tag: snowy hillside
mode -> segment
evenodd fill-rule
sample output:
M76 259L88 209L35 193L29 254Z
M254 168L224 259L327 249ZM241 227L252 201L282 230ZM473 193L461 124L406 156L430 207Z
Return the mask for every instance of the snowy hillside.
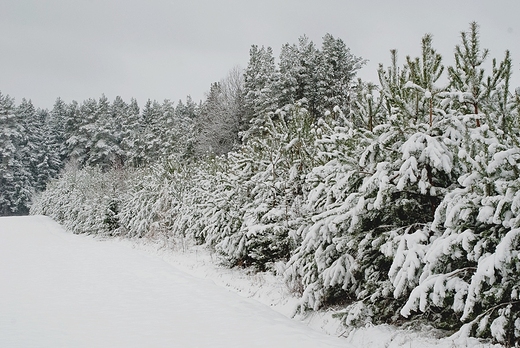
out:
M317 314L311 324L288 318L251 298L258 298L265 303L278 297L271 305L281 308L291 303L274 278L256 276L256 282L243 272L221 269L212 264L207 253L174 253L170 251L158 252L149 246L132 241L102 240L87 236L68 233L52 220L42 216L0 218L0 347L384 347L428 347L479 346L476 340L468 339L461 341L426 339L410 332L397 331L389 327L374 327L355 331L347 338L337 338L310 328L326 322L324 314ZM230 290L242 292L242 296Z

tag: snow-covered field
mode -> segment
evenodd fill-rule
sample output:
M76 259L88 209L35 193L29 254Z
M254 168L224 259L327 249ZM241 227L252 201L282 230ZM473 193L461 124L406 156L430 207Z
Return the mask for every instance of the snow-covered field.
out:
M0 218L0 347L291 347L478 347L488 347L472 339L435 339L433 333L420 334L388 327L372 327L356 330L338 339L344 330L329 312L318 313L311 316L291 318L296 302L280 278L267 274L251 275L241 270L230 270L217 266L208 252L191 248L189 252L173 252L169 249L157 249L157 245L121 240L100 240L92 237L67 233L58 224L44 216Z

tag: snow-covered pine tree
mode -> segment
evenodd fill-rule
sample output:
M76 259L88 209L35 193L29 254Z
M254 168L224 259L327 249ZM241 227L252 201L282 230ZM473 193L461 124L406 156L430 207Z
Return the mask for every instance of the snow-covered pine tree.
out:
M300 62L298 48L296 45L287 43L282 46L280 54L279 73L279 87L280 91L279 104L282 106L291 104L295 104L296 101L303 98L300 81L298 79L300 72L303 68Z
M288 105L284 110L276 111L282 115L275 115L275 120L267 116L265 125L261 128L263 136L251 138L234 160L243 165L252 160L256 169L243 184L248 192L248 198L243 207L243 223L237 234L228 238L241 241L233 244L241 247L237 250L233 250L234 255L240 255L240 262L245 265L252 265L261 270L270 268L275 261L287 261L295 246L293 237L301 222L303 204L305 177L314 165L315 154L313 145L316 137L315 126L312 118L307 110L301 106ZM249 170L252 164L244 167ZM226 253L230 254L229 248Z
M456 67L450 69L451 87L449 98L455 116L464 127L457 155L466 169L458 179L458 185L446 195L437 210L431 229L435 234L424 258L425 265L418 284L413 290L406 305L401 311L403 315L408 316L416 312L425 312L435 325L461 329L458 334L491 337L502 344L517 345L520 341L520 303L519 299L518 254L520 249L519 218L520 197L519 193L520 153L518 145L518 107L509 91L511 64L508 52L500 64L493 63L493 69L485 84L485 71L468 69L472 64L476 67L480 66L488 50L480 51L476 23L471 23L470 39L464 32L462 38L464 49L456 49ZM453 72L462 72L465 80ZM467 62L462 68L461 62Z
M317 139L315 145L315 165L305 179L307 187L305 214L296 233L292 236L298 246L287 265L286 278L293 289L302 289L302 308L319 308L327 303L334 302L335 291L330 290L339 282L348 283L353 259L347 254L340 255L336 250L335 234L342 233L336 229L330 229L326 221L329 216L333 219L338 215L338 210L350 195L356 191L363 177L359 175L359 166L357 162L359 157L359 151L370 144L367 138L370 134L362 129L355 129L338 107L335 115L329 115L319 120L316 131ZM321 279L322 272L330 265L328 262L339 258L345 268L337 274L340 278L332 279Z
M446 87L439 87L435 85L444 71L444 67L441 62L442 58L440 54L436 53L432 46L432 35L428 34L422 38L422 54L421 58L418 57L413 60L407 55L407 64L410 70L410 77L411 83L407 86L415 90L416 108L416 115L418 116L427 114L429 117L429 126L433 127L433 119L435 103L434 101L438 98L438 94L444 91Z
M437 57L428 35L423 40L423 56L414 61L421 77L411 72L411 67L407 64L401 69L397 67L396 52L393 52L393 65L386 72L380 67L381 94L385 101L386 110L381 110L381 115L387 117L386 122L371 129L355 128L344 115L345 128L338 128L326 134L319 142L323 146L322 157L331 159L314 170L309 180L318 183L309 194L309 204L314 213L302 234L302 243L291 260L288 275L292 281L300 280L304 288L301 306L315 308L340 301L348 305L346 319L350 324L367 316L368 320L389 321L398 319L398 308L417 281L417 275L421 268L421 259L429 233L429 227L438 203L456 178L451 146L456 146L445 133L454 127L446 119L439 96L432 101L432 124L430 128L430 108L418 108L418 103L432 97L428 91L434 90L433 83L438 79L441 66L431 57ZM358 107L354 110L366 110L368 106Z
M386 117L383 106L384 99L381 94L377 85L370 82L365 82L360 79L358 79L352 92L352 104L350 113L348 117L354 128L359 129L364 129L372 132L375 127L385 121Z
M283 45L280 53L278 90L280 95L279 97L278 106L282 108L287 105L296 105L297 102L306 104L307 110L316 118L317 90L316 85L317 71L319 52L312 41L306 36L301 36L298 41L298 45L294 44L293 45L287 44Z
M23 135L24 140L20 145L18 151L20 158L24 164L25 170L29 172L28 180L33 191L43 191L49 179L56 176L60 166L59 159L56 153L53 153L50 148L50 142L49 129L47 125L48 111L39 109L37 111L30 100L23 99L16 111L19 120L23 126L24 131Z
M195 133L194 128L194 122L199 112L200 107L194 102L190 96L187 96L185 104L182 100L178 101L175 111L175 120L176 128L178 132L177 135L176 152L184 159L188 159L194 156Z
M147 237L155 240L164 241L168 241L173 226L173 222L180 204L180 200L177 191L184 189L184 183L179 183L176 179L177 172L171 167L156 163L145 168L141 168L131 174L127 180L127 190L120 198L118 215L116 215L119 227L113 232L119 235L131 238L138 238Z
M316 84L317 92L317 110L319 116L323 114L328 110L330 113L337 105L344 114L349 114L351 104L350 97L352 86L355 81L355 76L357 72L364 64L364 60L353 55L342 40L334 38L331 34L326 34L323 38L322 47L319 56L317 70L317 80Z
M489 92L495 89L498 83L497 76L489 76L486 78L483 65L489 54L489 50L485 49L481 49L480 44L479 28L477 22L471 22L469 32L461 32L461 45L457 45L455 49L455 65L448 68L451 86L454 93L457 93L459 106L463 113L474 115L475 123L477 127L481 125L480 113L487 114L485 109L488 104Z
M272 47L264 47L258 48L258 45L253 45L250 50L250 57L249 62L244 74L244 111L245 115L243 123L246 128L242 130L247 131L245 135L247 139L248 134L254 134L263 123L263 119L267 114L272 113L278 109L278 73L273 54Z
M238 233L243 222L244 206L248 201L246 180L251 174L247 172L241 173L231 169L234 154L230 153L230 162L221 157L208 159L203 171L198 173L200 182L194 185L193 194L195 198L197 215L196 229L189 228L190 234L199 243L203 243L220 254L227 265L234 266L243 264L243 244Z
M46 215L52 218L61 224L68 230L76 234L95 234L109 236L114 234L119 225L118 208L113 205L114 202L120 202L126 191L126 182L130 180L126 177L133 173L114 170L102 171L100 167L86 166L78 169L79 163L71 161L57 178L49 182L45 191L36 195L30 213Z
M68 159L70 152L68 148L67 141L73 132L73 129L69 129L70 124L69 107L61 98L57 98L49 115L49 124L51 135L51 148L54 153L59 156L59 159L62 164ZM74 123L74 128L78 126Z

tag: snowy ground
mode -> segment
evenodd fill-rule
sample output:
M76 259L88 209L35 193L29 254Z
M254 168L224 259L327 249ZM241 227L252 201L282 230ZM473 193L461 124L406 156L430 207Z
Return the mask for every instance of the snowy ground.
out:
M66 232L56 223L45 217L0 218L0 347L285 347L438 347L489 347L471 339L433 339L433 333L420 334L384 326L356 330L340 338L344 330L329 312L291 319L296 302L281 279L268 274L251 275L241 270L230 270L216 266L212 255L202 250L192 249L188 252L172 252L170 248L158 249L156 244L114 240L102 241L91 237L74 235Z

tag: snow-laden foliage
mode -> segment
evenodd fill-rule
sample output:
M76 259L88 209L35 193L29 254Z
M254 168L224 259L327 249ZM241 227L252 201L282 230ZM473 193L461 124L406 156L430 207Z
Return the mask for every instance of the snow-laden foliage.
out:
M318 308L326 304L342 303L369 320L385 321L397 319L399 306L413 287L417 284L429 236L429 228L439 201L456 179L458 172L452 153L460 136L456 134L446 135L446 130L456 128L443 108L439 97L421 109L417 107L418 98L428 99L423 92L439 77L434 75L433 81L416 79L409 64L399 73L395 64L386 72L380 70L382 85L379 95L386 100L386 110L381 110L377 118L387 120L376 126L373 121L356 123L370 125L367 129L346 121L344 126L334 128L317 142L324 163L313 170L307 179L316 186L308 195L309 209L313 212L302 232L302 241L289 263L288 276L293 283L299 278L305 289L302 299L302 307ZM429 57L435 55L426 36L424 48L427 52L415 62L428 72ZM348 321L356 321L352 312L347 311ZM357 117L366 120L367 112ZM374 102L373 98L364 98L365 102ZM371 86L365 86L371 93L375 92ZM358 110L371 110L369 105Z
M36 196L30 214L40 214L49 216L64 225L67 229L76 234L91 234L112 235L119 225L118 216L120 198L126 190L127 172L115 170L105 174L98 168L90 167L80 170L71 163L59 178L50 182L46 191Z
M507 344L519 344L520 334L517 325L520 321L518 313L520 303L517 296L519 283L518 273L519 269L518 208L519 170L518 123L515 119L518 114L518 96L514 99L510 97L508 83L512 69L508 53L499 65L494 60L492 75L484 80L484 70L480 70L478 75L466 66L450 70L453 79L449 97L451 106L456 108L454 115L464 127L458 151L454 153L462 163L464 170L458 178L458 185L447 193L435 213L431 228L433 235L424 258L424 266L418 282L401 312L406 317L418 311L427 313L437 324L452 328L462 326L461 333L493 338L499 342ZM485 57L487 53L479 51L477 28L473 24L470 32L462 37L464 48L456 50L457 62L480 61L476 57ZM468 95L464 90L454 93L454 88L460 84L461 79L452 75L457 71L466 71L464 75L473 85L473 92L478 94Z
M233 166L231 170L239 175L240 182L237 181L247 198L243 205L243 222L237 234L228 238L222 246L226 254L230 253L227 243L235 241L243 248L244 256L242 262L264 269L267 264L279 260L287 260L294 246L290 235L298 228L299 220L304 214L301 207L305 188L304 177L314 163L314 150L312 145L316 136L316 130L308 111L300 105L289 106L273 115L267 115L261 130L265 136L250 139L241 150L229 159Z
M48 131L48 113L44 110L36 109L31 102L23 99L20 105L16 106L13 99L0 93L0 215L26 214L30 205L32 193L44 190L48 180L56 175L59 167L59 160L51 145L51 137Z
M25 167L19 150L23 147L24 137L24 129L15 110L14 100L7 95L0 94L0 197L0 215L8 215L23 212L31 194L30 180L29 175L28 168Z
M518 342L519 336L514 323L519 321L518 312L520 303L517 295L520 287L518 254L520 249L519 210L519 189L520 151L518 147L500 141L487 125L483 124L478 128L468 130L470 142L460 152L479 149L478 153L468 154L470 172L459 177L459 186L447 194L437 210L431 229L440 236L432 241L424 258L425 264L418 286L414 289L406 305L401 311L406 317L414 311L437 312L440 320L444 320L447 325L460 325L447 320L453 313L465 323L464 331L484 337L490 336L503 343Z
M178 205L178 186L172 185L172 174L163 170L154 165L149 172L140 170L138 175L134 176L128 184L128 189L118 203L118 219L117 234L129 237L148 237L156 239L164 239L168 234L173 224L174 212Z
M207 168L204 175L193 187L194 197L202 197L193 208L198 212L197 225L200 231L192 233L195 237L215 249L232 265L254 266L263 270L277 260L287 260L293 247L290 236L302 215L301 203L304 192L304 177L313 164L312 144L316 136L315 130L307 110L301 106L293 106L269 115L259 130L265 134L261 137L253 137L238 151L230 153L226 159L220 158L213 160Z

